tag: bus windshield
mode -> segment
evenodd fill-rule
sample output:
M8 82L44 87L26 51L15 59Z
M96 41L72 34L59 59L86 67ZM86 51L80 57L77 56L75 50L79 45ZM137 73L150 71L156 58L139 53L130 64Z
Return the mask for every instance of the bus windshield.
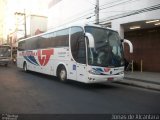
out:
M11 57L11 48L8 46L0 46L0 57Z
M85 32L88 33L89 33L93 36L94 40L94 47L92 47L92 48L88 46L88 63L89 65L105 67L119 67L124 66L124 61L123 48L122 44L120 40L121 39L117 32L107 29L97 27L87 26L85 28ZM88 42L90 42L89 40Z

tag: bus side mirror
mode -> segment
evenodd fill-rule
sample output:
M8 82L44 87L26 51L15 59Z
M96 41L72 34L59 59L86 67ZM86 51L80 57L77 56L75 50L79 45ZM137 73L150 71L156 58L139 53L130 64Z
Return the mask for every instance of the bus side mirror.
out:
M92 34L88 33L87 34L86 32L85 37L87 37L89 41L89 45L87 45L91 48L94 48L95 46L94 42L94 38Z
M120 41L128 44L130 49L130 53L133 53L133 44L129 41L130 40L124 39Z

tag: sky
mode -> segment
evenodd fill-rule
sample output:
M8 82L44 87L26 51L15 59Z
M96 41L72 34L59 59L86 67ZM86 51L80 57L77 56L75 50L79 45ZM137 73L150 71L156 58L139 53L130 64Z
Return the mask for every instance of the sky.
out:
M8 5L7 9L10 11L16 11L14 10L19 11L20 11L24 9L26 9L26 10L38 13L44 13L46 8L48 7L48 2L52 0L8 0Z
M16 23L15 19L16 21L15 16L15 12L19 12L23 13L25 9L26 15L33 14L47 16L48 8L48 3L52 0L7 0L7 3L5 17L5 22L9 31L7 32L12 31L14 31L11 29L15 28L15 21Z

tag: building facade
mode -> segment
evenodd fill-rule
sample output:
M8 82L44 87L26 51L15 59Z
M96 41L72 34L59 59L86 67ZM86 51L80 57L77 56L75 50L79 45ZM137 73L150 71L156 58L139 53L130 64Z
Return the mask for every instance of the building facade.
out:
M139 70L137 71L144 70L142 71L160 72L160 56L159 58L160 52L160 1L158 0L113 0L99 0L99 24L104 25L102 26L110 27L118 31L121 37L127 39L128 39L133 43L134 49L134 53L132 54L131 55L128 51L128 47L126 44L124 45L125 53L125 58L129 61L134 61L134 70ZM81 0L77 1L73 0L62 0L55 5L49 8L48 28L54 28L54 27L78 21L84 20L87 22L91 23L95 23L95 14L96 0L89 0L91 1Z
M131 55L128 51L128 47L129 46L125 45L125 56L128 61L134 60L134 70L143 71L160 72L160 45L160 1L156 0L152 1L148 0L140 0L127 6L126 4L125 8L130 7L128 8L133 7L137 8L133 11L130 11L120 15L116 18L116 16L112 21L111 19L111 24L112 28L118 30L122 38L128 39L133 43L134 49L134 53L132 54Z
M24 14L19 15L21 16L17 15L20 16L15 18L17 19L16 22L17 20L15 31L9 34L8 39L8 43L12 44L13 47L17 47L17 44L18 40L22 39L26 37L30 37L44 32L47 31L47 18L46 16L34 15L26 15L26 17L24 17ZM19 18L20 20L20 21L18 20Z
M27 34L28 38L30 36L38 35L36 34L42 33L46 31L47 31L47 17L45 16L35 15L31 15L27 17L27 23L26 21L27 26L26 31L27 29Z

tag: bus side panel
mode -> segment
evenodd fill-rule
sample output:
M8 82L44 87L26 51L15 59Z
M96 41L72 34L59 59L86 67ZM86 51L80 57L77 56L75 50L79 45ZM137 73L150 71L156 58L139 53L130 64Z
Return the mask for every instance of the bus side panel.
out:
M23 68L24 58L22 55L22 51L18 51L17 54L17 67L22 68Z
M54 54L51 58L51 62L49 64L51 70L50 71L51 73L49 74L56 76L57 74L57 69L60 64L65 66L65 67L67 71L67 77L68 75L68 68L69 54L69 48L67 47L63 48L55 48L54 50Z

